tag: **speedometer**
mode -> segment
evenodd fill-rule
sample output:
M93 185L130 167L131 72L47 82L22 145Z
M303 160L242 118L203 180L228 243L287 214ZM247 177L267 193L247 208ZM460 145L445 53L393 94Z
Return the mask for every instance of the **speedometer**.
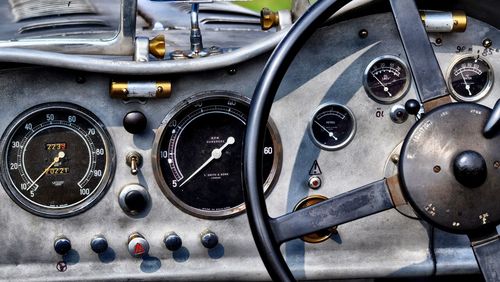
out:
M1 180L4 187L11 198L23 208L35 214L47 217L62 217L74 215L91 207L96 201L102 197L111 179L114 163L114 151L110 138L100 121L90 112L76 105L64 103L52 103L42 105L29 109L16 118L7 129L2 138L3 160Z
M249 106L248 98L225 92L211 92L190 98L173 110L165 119L157 132L153 155L153 167L160 187L166 196L180 209L190 214L203 218L223 218L235 215L245 210L243 194L242 161L243 143ZM278 133L270 120L268 125L263 148L263 177L265 190L269 191L278 174L281 155L281 146Z

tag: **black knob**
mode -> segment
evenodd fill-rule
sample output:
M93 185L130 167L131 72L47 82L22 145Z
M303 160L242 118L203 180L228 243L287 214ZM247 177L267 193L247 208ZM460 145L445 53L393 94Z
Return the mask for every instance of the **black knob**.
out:
M482 155L474 151L467 150L461 153L456 156L454 162L453 166L455 178L463 185L470 188L480 187L486 180L487 176L487 169L486 162L482 156Z
M137 111L133 111L126 114L123 120L123 125L124 127L129 133L136 134L143 132L146 128L147 124L147 119L145 115L141 112Z
M108 243L105 237L101 235L97 235L91 240L90 244L91 248L95 253L99 254L105 252L108 248Z
M204 232L203 232L200 237L201 243L205 248L211 249L217 246L219 241L218 240L218 236L213 232L208 230Z
M419 102L418 101L414 99L409 99L405 104L405 108L408 113L412 115L417 115L419 112L421 107Z
M168 234L164 239L164 243L166 248L171 251L175 251L179 250L182 246L182 239L177 234L172 232L173 233Z
M126 194L125 199L125 203L128 208L131 212L138 213L142 212L143 211L147 208L148 204L148 199L146 199L145 195L139 191L135 190L131 190Z
M64 255L68 253L71 249L71 242L68 238L64 237L60 237L54 241L54 249L58 255Z

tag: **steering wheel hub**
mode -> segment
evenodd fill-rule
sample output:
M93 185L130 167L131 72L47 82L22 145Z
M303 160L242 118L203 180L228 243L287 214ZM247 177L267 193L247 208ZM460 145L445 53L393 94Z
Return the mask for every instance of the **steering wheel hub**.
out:
M489 139L483 137L482 130L491 112L489 108L477 104L467 103L455 103L442 106L430 112L411 129L403 145L400 164L400 177L407 199L419 214L437 227L456 233L467 233L500 222L500 207L498 203L500 199L500 170L495 167L494 163L500 159L500 136Z

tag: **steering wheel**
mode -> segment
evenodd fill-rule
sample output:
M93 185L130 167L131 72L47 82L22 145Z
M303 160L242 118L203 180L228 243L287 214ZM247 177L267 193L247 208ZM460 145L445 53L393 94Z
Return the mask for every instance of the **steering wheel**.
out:
M396 23L425 113L409 131L403 143L397 175L364 186L309 207L272 219L268 214L262 187L262 154L264 134L273 100L286 71L304 43L325 20L351 0L320 0L309 9L294 25L287 35L276 48L267 63L253 95L247 126L244 155L245 197L248 218L254 239L262 259L272 279L276 281L294 281L294 277L281 254L279 246L285 242L327 228L345 223L401 205L409 203L422 219L436 227L454 233L467 234L481 270L487 281L498 281L500 277L500 242L496 227L500 222L500 170L498 166L500 160L499 137L500 99L492 109L473 103L452 103L446 84L416 7L415 0L389 0Z

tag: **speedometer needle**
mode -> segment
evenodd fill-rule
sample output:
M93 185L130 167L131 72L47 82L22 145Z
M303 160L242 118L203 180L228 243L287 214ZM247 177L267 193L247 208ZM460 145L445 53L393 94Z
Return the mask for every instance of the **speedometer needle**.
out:
M392 97L392 95L389 91L389 88L381 82L377 76L376 76L371 72L372 75L378 82L383 88L383 91L388 93L389 96Z
M63 158L65 157L65 153L61 151L60 151L57 156L53 159L53 161L32 183L27 189L28 190L30 190L51 168Z
M330 137L336 140L337 142L338 138L336 137L335 137L333 133L325 128L325 127L321 125L318 121L314 120L315 123L319 125L322 129L328 133L329 137Z
M223 150L228 146L234 144L235 142L235 138L233 137L228 137L226 142L224 145L219 148L214 149L211 153L211 157L206 161L181 184L178 186L181 187L190 180L204 168L211 162L214 160L221 158Z

